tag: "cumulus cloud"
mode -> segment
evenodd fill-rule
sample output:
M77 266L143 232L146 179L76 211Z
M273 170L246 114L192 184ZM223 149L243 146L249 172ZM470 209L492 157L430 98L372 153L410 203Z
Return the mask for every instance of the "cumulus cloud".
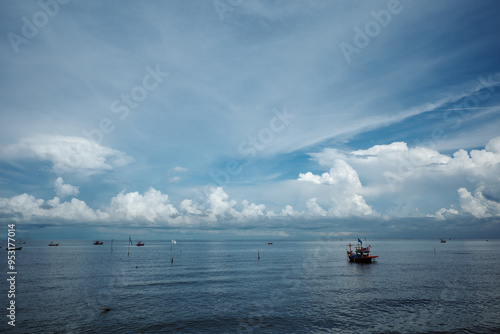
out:
M356 171L345 161L341 159L336 159L332 161L333 166L329 172L321 175L315 175L310 172L303 174L299 174L298 181L307 182L332 186L330 193L331 206L328 210L328 215L332 216L343 217L354 215L359 216L369 215L374 213L373 209L368 205L363 197L359 193L362 189L362 185ZM306 207L308 207L310 213L316 213L320 215L324 215L324 210L316 203L317 199L313 198L307 202Z
M194 215L198 215L202 214L202 211L199 209L197 204L192 202L194 201L190 199L184 199L180 204L180 209L186 213L189 214Z
M312 198L306 202L306 207L308 210L309 215L316 216L325 216L327 215L327 211L324 210L317 202L317 198Z
M136 192L128 192L122 191L111 199L109 204L102 211L89 208L84 202L75 198L65 202L58 197L47 201L25 194L20 195L9 198L0 198L0 212L3 217L19 217L27 222L47 218L64 219L71 222L80 223L90 222L113 223L132 223L142 226L187 226L209 224L213 227L226 222L248 223L266 217L266 206L262 204L255 204L243 199L238 209L238 202L230 198L222 187L211 188L206 205L202 208L190 199L185 199L180 202L178 210L170 201L168 195L151 187L143 194Z
M173 205L169 203L168 195L164 194L151 187L142 195L137 192L131 192L127 193L123 192L112 198L109 206L106 211L113 217L116 219L133 220L146 220L150 222L163 221L170 221L175 217L179 216L179 212Z
M108 214L99 210L94 210L88 207L85 202L74 198L67 202L63 202L57 197L51 200L46 201L42 199L36 199L33 195L22 194L8 198L0 198L0 212L9 215L22 217L23 221L29 221L32 219L49 218L53 219L86 222L92 222L106 220L110 217Z
M295 210L292 205L286 205L281 211L280 213L276 213L273 211L268 211L266 215L267 217L272 218L291 217L299 217L303 216L304 212L300 212L296 211Z
M466 172L469 174L483 176L483 177L492 175L497 176L500 169L500 136L492 139L486 144L484 149L478 150L471 150L470 153L462 149L461 149L453 154L453 159L450 159L449 164L450 170Z
M492 139L486 144L484 149L467 151L460 149L451 156L444 155L431 148L418 146L410 148L403 142L396 142L386 145L377 145L365 150L343 151L329 148L317 153L309 154L321 165L331 166L337 158L344 160L355 167L358 172L371 175L370 180L384 180L388 182L390 178L397 182L402 182L406 179L417 178L431 174L452 175L459 173L464 175L488 177L497 175L500 170L500 136ZM376 178L375 175L386 176ZM317 178L315 182L321 182Z
M459 214L459 211L456 210L452 208L448 209L442 208L441 209L437 211L434 215L428 215L428 217L432 217L437 218L441 220L446 218L449 217L453 217Z
M298 174L297 190L307 194L303 211L297 211L291 204L287 204L279 211L268 210L266 205L243 200L239 202L231 198L222 187L210 188L204 206L185 198L176 206L170 202L168 195L151 187L144 193L123 191L112 198L107 206L100 210L91 209L84 201L73 198L69 201L62 201L66 197L79 195L78 187L67 184L61 176L54 181L54 188L57 196L50 200L39 199L27 194L6 198L0 198L0 212L3 217L19 217L26 221L50 218L79 222L130 222L155 226L186 226L199 225L216 226L222 222L242 224L268 219L321 219L325 217L381 217L365 199L366 194L376 198L361 182L360 173L378 173L383 176L383 170L398 161L409 161L414 169L412 175L404 175L409 179L414 179L423 185L424 192L413 197L424 198L431 193L434 180L430 177L433 173L442 178L452 175L463 182L464 176L477 179L476 189L472 194L465 186L458 184L453 190L457 206L448 205L430 214L418 206L404 200L396 207L388 208L386 214L395 217L423 216L445 219L469 213L477 218L496 217L500 215L498 170L500 165L500 136L489 141L485 148L468 152L461 150L449 157L427 148L408 148L406 143L398 142L387 145L377 145L367 149L345 152L326 150L314 157L322 164L329 163L330 170L318 175L308 172ZM59 161L56 153L36 153L43 157L53 156L53 161ZM57 168L70 168L72 161L68 160L66 164L60 163ZM175 167L176 172L186 171L181 167ZM487 180L487 190L480 180ZM416 188L410 186L409 192L417 192ZM81 163L90 169L95 165Z
M500 216L500 203L485 198L483 194L484 186L480 186L475 190L474 195L465 188L458 188L459 201L463 211L471 214L477 218L483 218L495 216Z
M235 200L229 198L228 194L224 191L222 187L216 187L218 188L211 187L207 202L208 206L207 212L216 220L216 216L223 217L233 215L237 211L233 208L237 204Z
M404 211L397 214L398 209L404 208L425 216L430 216L441 219L454 216L457 209L462 213L467 212L478 217L486 217L493 214L494 203L480 192L473 195L464 189L471 187L477 187L482 184L488 184L488 191L495 193L500 191L500 136L490 140L483 149L476 149L468 151L461 149L450 155L443 154L429 147L409 147L405 142L396 142L386 145L376 145L367 149L348 151L329 148L310 154L321 166L331 166L340 160L351 166L356 175L347 168L336 167L337 171L315 175L309 172L299 176L299 181L306 181L321 185L336 185L342 178L337 175L339 170L351 177L349 183L344 176L344 183L349 185L348 189L357 189L348 196L349 200L342 203L341 199L335 199L337 204L333 206L346 210L349 205L359 200L359 206L364 207L364 196L383 204L388 215L405 215ZM448 207L459 202L461 206L456 209L436 209L440 207ZM441 197L434 196L436 187L440 188ZM358 176L367 182L361 188Z
M35 137L23 138L16 144L10 145L1 149L1 154L4 158L17 159L37 159L51 162L55 172L60 173L66 172L71 173L78 172L76 173L94 174L115 168L129 163L133 160L124 153L101 145L91 140L81 137L77 137L54 135L40 135Z
M365 150L344 151L329 148L317 153L310 154L320 165L327 166L331 166L336 160L341 159L345 161L352 166L361 175L369 182L367 185L373 192L393 192L404 185L403 184L409 180L421 177L428 171L432 170L435 171L441 166L445 166L452 160L451 157L444 155L433 149L425 147L418 147L409 148L407 144L403 142L395 142L387 145L376 145Z
M246 200L242 201L243 208L241 212L241 216L245 218L255 218L259 217L264 216L264 212L266 208L265 204L260 204L250 203Z
M79 192L79 187L73 186L69 184L65 184L63 178L59 177L55 180L54 185L55 191L57 196L61 198L64 198L70 196L77 196Z
M222 187L211 187L209 195L208 195L206 212L209 221L213 222L221 220L225 221L232 220L240 223L254 220L260 217L264 217L266 208L264 204L259 204L251 203L246 200L242 200L242 209L238 210L236 207L238 203L235 199L230 199L229 196Z

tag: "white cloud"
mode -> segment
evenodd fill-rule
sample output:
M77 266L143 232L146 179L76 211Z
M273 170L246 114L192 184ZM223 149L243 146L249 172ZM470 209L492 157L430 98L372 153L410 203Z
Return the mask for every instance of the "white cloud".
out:
M328 214L327 213L317 202L317 198L312 198L306 202L306 208L308 209L308 213L313 216L325 216Z
M228 194L220 187L211 189L205 208L201 208L190 199L184 199L179 205L180 211L170 202L167 194L150 187L143 195L138 192L121 192L110 200L110 204L101 211L91 209L82 201L75 198L68 202L61 202L59 197L46 201L39 199L27 194L18 195L11 198L0 198L0 212L5 217L21 217L27 221L44 217L62 219L77 223L83 223L89 221L96 221L112 223L121 222L136 223L142 226L146 223L153 226L183 226L210 223L214 226L220 223L231 222L245 223L266 217L266 205L252 203L243 199L241 211L236 209L237 201L230 199Z
M287 216L296 216L300 214L298 212L294 210L293 206L289 205L286 205L284 209L282 209L282 215Z
M492 139L486 144L484 149L467 151L461 149L454 153L452 157L444 155L433 149L426 147L419 147L409 148L405 142L395 142L388 145L377 145L365 150L357 150L349 152L344 152L334 149L326 149L319 153L314 153L310 155L322 165L331 165L336 159L342 159L355 166L356 170L371 175L376 172L379 176L392 174L396 180L401 179L416 178L434 173L444 173L448 175L459 173L475 176L486 177L499 174L500 169L500 136ZM383 178L369 177L370 180L385 179Z
M312 174L311 172L306 172L308 173L301 173L300 172L298 181L301 181L312 182L316 184L326 183L326 178L330 177L329 176L328 173L325 173L321 176ZM323 179L323 175L325 175L325 180Z
M79 192L79 188L75 186L73 186L69 184L65 184L63 179L62 177L58 177L54 182L54 186L57 197L64 198L68 196L77 196Z
M317 184L340 185L349 188L353 190L358 190L362 188L357 172L347 163L341 159L335 159L333 162L333 166L328 173L324 172L321 176L315 175L310 172L303 174L299 174L298 181L305 181L312 182Z
M216 219L216 216L223 217L227 215L232 217L236 211L233 207L237 204L235 200L229 200L228 194L224 191L222 187L216 187L218 188L211 187L207 202L208 206L207 211L212 217L214 219Z
M337 217L358 216L370 215L374 213L373 209L366 203L363 197L359 193L362 189L362 185L356 171L345 161L341 159L333 159L333 166L328 173L324 173L320 176L308 172L304 174L299 174L298 181L309 182L317 184L325 184L331 186L330 195L331 206L328 211L328 215ZM307 202L307 206L310 212L315 212L322 216L324 210L318 206L316 197Z
M172 177L171 177L167 180L171 183L173 183L178 182L182 180L182 177L176 176Z
M76 172L88 174L95 174L121 166L131 162L132 159L124 153L107 147L102 146L91 140L81 137L76 137L52 135L41 135L33 137L23 138L18 143L4 147L0 152L4 158L17 159L37 159L51 162L53 166L53 170L58 173L72 173Z
M171 172L187 172L188 170L187 168L179 166L177 166L175 167L170 169Z
M308 172L299 174L298 181L292 189L301 193L305 204L304 211L297 211L291 204L287 204L278 212L267 210L266 205L243 200L239 202L231 198L222 187L210 188L205 205L201 206L188 199L182 200L177 208L170 202L167 194L150 187L143 195L138 192L121 192L111 199L109 205L100 210L91 209L82 201L75 198L65 202L61 200L65 197L78 195L78 187L65 183L62 177L55 179L54 186L57 197L47 201L26 194L0 199L0 209L3 216L20 217L26 220L45 218L63 219L76 222L130 222L145 224L172 226L193 225L209 223L212 227L222 223L243 223L256 222L262 219L282 218L291 219L333 217L349 217L380 216L365 199L366 194L377 200L388 194L372 193L361 182L358 170L367 173L375 171L383 175L383 168L403 159L413 159L415 170L405 177L423 185L424 195L417 195L419 190L411 186L407 191L403 186L397 197L403 198L397 206L387 208L387 214L394 217L424 216L443 219L467 213L479 218L491 217L500 215L500 204L492 199L498 188L498 170L500 163L500 137L492 139L482 150L473 150L469 153L459 150L451 158L428 148L408 148L405 143L395 143L388 145L377 145L365 150L358 150L350 152L341 152L334 150L325 150L314 157L324 163L330 162L330 171L318 175ZM420 207L407 199L413 197L425 198L427 194L431 194L435 179L431 178L431 174L438 174L440 178L453 176L460 181L466 176L470 177L475 176L477 180L493 180L487 184L489 188L486 193L483 186L479 186L472 195L465 186L454 187L455 200L460 204L460 208L434 209L435 214L428 214ZM353 168L350 163L358 167Z
M193 203L193 200L189 199L184 199L180 204L180 209L188 214L194 215L198 215L202 214L202 211L198 209L198 207L196 203Z
M448 165L452 170L460 172L465 172L472 175L485 177L488 176L495 176L499 174L500 168L500 136L492 139L486 144L484 149L478 150L471 150L470 153L462 149L454 153L453 156Z
M46 214L47 217L55 217L61 219L71 220L85 222L90 221L97 222L105 220L109 217L108 213L98 210L94 210L88 207L85 202L75 198L72 198L70 202L60 202L60 198L56 197L54 199L46 202L47 205L51 207Z
M267 207L263 204L258 204L250 203L246 200L242 201L243 208L241 212L242 217L247 218L254 218L262 216L264 216L264 212L266 208Z
M487 184L494 191L500 187L500 136L490 140L483 149L477 149L469 151L459 150L450 156L441 153L429 147L409 147L405 142L396 142L386 145L376 145L364 150L344 151L328 148L318 153L309 154L321 165L332 166L336 161L343 160L366 182L362 187L355 181L360 179L345 167L343 172L351 176L350 189L356 189L355 194L380 202L376 210L384 210L393 217L399 208L406 210L397 214L404 216L408 211L438 218L452 217L453 211L441 211L437 208L448 207L459 200L463 204L462 212L469 212L477 216L487 215L477 201L484 204L480 196L467 197L466 193L460 190L460 200L456 196L458 188L476 187L481 184ZM338 172L315 175L311 173L299 174L299 180L320 184L335 184L339 182ZM363 208L363 198L351 194L348 201L343 202L338 198L335 206L346 210L349 205L358 201ZM439 187L440 197L436 196L436 187Z
M90 208L82 201L74 198L69 202L63 202L57 197L51 200L45 201L42 199L36 199L33 195L22 194L8 198L0 198L0 212L6 215L21 216L23 220L28 222L34 219L46 218L71 221L90 222L105 220L109 218L108 214L99 210L94 210Z
M483 194L484 186L479 186L475 191L473 196L466 188L458 188L459 200L460 204L463 211L471 214L477 218L484 218L494 216L500 216L500 203L485 198Z
M403 142L396 142L386 145L376 145L366 150L342 151L335 149L324 149L322 152L309 154L321 165L326 166L331 166L336 160L341 159L345 161L352 166L368 182L367 186L374 192L393 192L403 185L408 179L421 177L427 170L435 170L449 163L452 159L448 156L441 154L437 151L426 147L420 147L408 148L407 144Z
M183 177L176 175L173 174L180 173L184 173L188 171L188 169L184 167L178 166L177 166L168 170L168 175L170 175L169 179L168 177L168 182L173 183L183 180Z
M169 203L168 195L162 193L151 187L142 195L137 192L132 192L128 193L122 192L112 198L109 207L105 210L115 219L136 220L146 220L150 222L167 221L172 221L173 218L179 216L179 212L173 205Z
M445 219L446 217L455 216L459 214L459 211L456 210L452 208L448 209L442 208L436 212L435 215L428 215L428 217L432 217L440 219Z

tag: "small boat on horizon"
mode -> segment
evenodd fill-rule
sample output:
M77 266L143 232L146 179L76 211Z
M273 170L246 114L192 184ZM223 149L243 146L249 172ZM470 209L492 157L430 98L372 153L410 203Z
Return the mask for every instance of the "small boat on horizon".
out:
M11 248L7 247L6 250L9 251L16 250L20 250L24 247L22 246L18 246L20 247Z
M370 255L371 244L367 247L363 247L362 245L362 241L358 238L358 242L356 246L350 243L348 244L349 248L347 251L348 258L349 262L362 263L372 263L373 258L374 259L379 257ZM352 246L355 246L355 250L352 250Z
M50 246L58 246L59 244L60 243L55 243L51 242L47 245Z
M440 243L446 243L446 240L442 239L441 238Z
M103 245L103 241L95 240L97 241L94 241L93 245Z
M268 245L272 245L273 243L272 242L268 242Z
M141 241L138 241L136 245L137 246L144 246L144 243L141 243Z

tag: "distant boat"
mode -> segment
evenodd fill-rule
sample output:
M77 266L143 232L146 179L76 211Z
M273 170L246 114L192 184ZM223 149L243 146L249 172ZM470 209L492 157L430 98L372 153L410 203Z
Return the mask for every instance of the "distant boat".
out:
M441 238L440 243L446 243L446 240L442 239Z
M6 250L9 251L16 250L20 250L24 247L21 246L19 247L11 248L7 247Z
M268 242L268 245L272 245L273 243L272 242Z
M347 251L348 258L349 262L364 263L372 263L373 258L374 259L379 257L370 255L370 250L371 246L365 247L362 246L362 242L358 239L358 242L356 246L351 244L351 243L348 244L349 248ZM352 246L355 246L355 250L352 250Z
M138 241L136 245L137 246L144 246L144 243L141 243L141 241Z
M54 243L52 242L47 245L49 246L57 246L60 244L58 243Z
M96 240L98 241L94 241L93 245L103 245L103 241L102 241Z

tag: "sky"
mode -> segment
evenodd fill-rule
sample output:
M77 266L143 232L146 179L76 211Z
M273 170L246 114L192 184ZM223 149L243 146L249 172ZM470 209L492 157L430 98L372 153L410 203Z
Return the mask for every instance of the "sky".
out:
M352 0L308 1L213 0L205 1L93 1L43 0L0 3L0 218L2 224L16 223L17 236L27 239L83 238L94 239L137 237L153 239L302 238L499 238L500 232L500 3L493 1L413 1L409 0L361 1Z

